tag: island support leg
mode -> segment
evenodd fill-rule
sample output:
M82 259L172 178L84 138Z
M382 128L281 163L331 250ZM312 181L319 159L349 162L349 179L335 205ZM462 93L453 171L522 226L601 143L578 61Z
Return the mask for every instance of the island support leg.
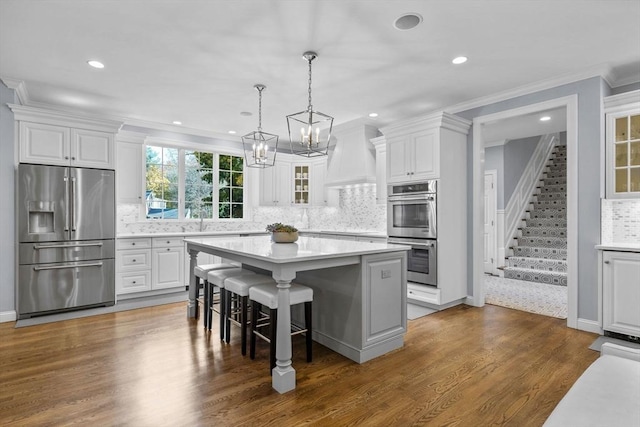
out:
M278 289L277 331L276 344L276 366L272 371L272 387L281 394L295 389L296 385L296 377L295 370L292 366L291 315L290 308L290 296L289 292L291 283L291 279L288 280L276 279Z
M197 299L199 288L198 290L197 280L195 275L194 270L197 265L197 258L199 251L191 249L187 249L190 257L189 270L189 287L188 296L189 298L187 308L187 318L198 318L198 306Z

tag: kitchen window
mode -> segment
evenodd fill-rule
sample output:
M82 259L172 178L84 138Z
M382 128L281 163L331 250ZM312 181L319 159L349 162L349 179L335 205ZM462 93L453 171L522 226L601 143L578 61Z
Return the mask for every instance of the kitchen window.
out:
M244 212L244 168L243 157L226 154L173 147L146 145L146 219L242 219Z

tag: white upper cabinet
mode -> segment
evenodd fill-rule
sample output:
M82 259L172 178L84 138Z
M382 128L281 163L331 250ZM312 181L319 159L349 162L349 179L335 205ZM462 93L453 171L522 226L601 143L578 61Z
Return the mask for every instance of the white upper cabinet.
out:
M449 159L445 152L452 145L464 145L470 124L468 121L445 113L439 113L388 127L383 129L387 144L386 156L387 160L387 184L414 182L440 178L442 168L451 166L460 167L466 167L462 158L454 159Z
M260 194L259 201L261 206L287 206L291 205L292 197L292 190L293 186L291 177L292 175L292 168L290 162L282 160L282 156L279 155L276 159L275 166L266 168L260 170Z
M122 203L130 203L135 204L142 203L144 191L144 176L145 166L143 162L143 149L144 137L129 136L121 133L116 136L116 164L117 200Z
M259 205L264 206L298 206L302 207L313 206L326 206L329 202L325 182L327 161L325 157L313 159L306 161L299 161L300 157L288 155L278 154L275 165L271 167L260 169L259 180Z
M640 91L635 91L604 98L606 118L606 198L640 198Z
M53 165L97 168L104 169L115 169L115 149L114 136L120 127L122 123L103 119L81 117L65 113L38 108L15 105L9 105L14 114L14 119L19 122L19 144L20 162Z
M439 143L436 130L428 130L414 134L406 135L388 140L387 150L388 182L393 183L412 181L420 181L437 178L439 177Z

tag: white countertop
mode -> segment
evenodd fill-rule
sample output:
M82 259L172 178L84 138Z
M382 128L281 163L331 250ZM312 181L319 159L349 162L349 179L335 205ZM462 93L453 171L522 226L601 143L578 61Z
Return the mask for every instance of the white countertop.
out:
M341 257L404 251L411 250L409 246L385 243L376 243L357 241L306 237L302 236L294 243L272 243L270 236L252 236L237 238L191 238L185 239L186 243L194 243L221 250L225 252L248 256L255 258L267 260L271 262L282 263Z
M265 235L270 234L264 230L232 230L230 231L203 231L167 232L155 232L133 233L119 233L116 238L136 238L159 237L188 237L209 236L242 235ZM301 233L314 233L351 236L374 237L386 238L387 235L378 231L343 231L321 230L312 230L307 229L298 231Z
M636 243L603 243L595 246L596 249L601 250L623 251L628 252L640 252L640 242Z

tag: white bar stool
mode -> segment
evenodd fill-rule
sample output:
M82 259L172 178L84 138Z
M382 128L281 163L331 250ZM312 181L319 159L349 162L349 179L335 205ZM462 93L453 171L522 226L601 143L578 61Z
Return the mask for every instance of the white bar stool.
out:
M256 275L253 271L243 269L240 267L234 266L233 268L216 270L209 272L207 276L209 285L209 293L213 292L214 287L218 287L220 290L220 303L219 307L220 329L220 338L221 340L225 339L229 327L227 322L225 322L227 302L226 303L227 296L225 289L226 278L227 279L231 277ZM211 317L212 305L210 304L207 308L208 313L207 315ZM211 329L211 322L209 325L209 329ZM228 337L225 341L229 342Z
M249 296L252 303L251 337L250 340L250 358L255 360L256 335L270 343L270 371L276 366L276 335L277 327L278 289L276 284L264 284L254 286L249 289ZM312 312L313 290L306 286L292 283L289 292L291 306L303 303L305 304L305 323L304 328L291 324L292 335L306 333L306 344L307 362L312 362ZM262 305L270 308L269 317L269 323L258 323L259 311ZM267 337L258 329L269 325L269 331Z
M275 286L276 282L272 277L261 274L257 274L250 276L241 276L231 277L225 280L225 298L226 304L225 308L226 332L226 341L229 342L230 338L230 323L233 322L241 328L241 351L242 355L246 355L246 338L248 323L248 301L250 289L254 286L265 284L271 284ZM239 303L239 311L231 311L231 302L234 296Z
M213 293L209 293L209 289L207 276L210 271L233 268L237 267L236 265L229 263L217 263L215 264L205 264L196 266L193 273L196 277L196 283L198 287L196 293L197 297L202 286L203 290L203 302L204 314L203 319L204 327L210 329L211 317L211 312L206 308L213 304Z

